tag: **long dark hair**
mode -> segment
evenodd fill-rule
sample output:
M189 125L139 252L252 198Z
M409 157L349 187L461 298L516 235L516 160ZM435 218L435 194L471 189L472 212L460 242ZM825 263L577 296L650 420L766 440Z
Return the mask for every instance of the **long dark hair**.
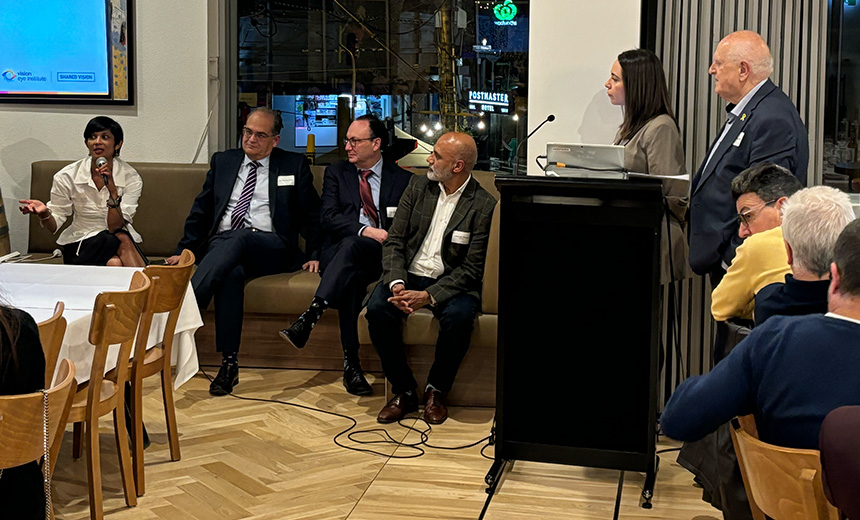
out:
M664 72L660 60L653 52L643 49L634 49L623 52L617 56L622 70L622 79L625 94L624 117L620 130L618 141L625 141L630 139L649 121L655 117L664 114L668 115L677 123L672 109Z
M0 304L0 360L5 356L4 350L8 348L13 367L17 368L18 363L17 344L20 332L20 321L17 315L4 305Z

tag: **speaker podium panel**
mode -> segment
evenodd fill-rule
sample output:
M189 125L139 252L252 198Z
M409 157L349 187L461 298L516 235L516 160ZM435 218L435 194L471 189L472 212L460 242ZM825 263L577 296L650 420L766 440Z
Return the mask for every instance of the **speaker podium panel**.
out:
M662 213L662 187L658 179L611 180L499 176L495 179L501 195L496 451L497 459L538 461L649 472L655 471L657 377L659 260Z

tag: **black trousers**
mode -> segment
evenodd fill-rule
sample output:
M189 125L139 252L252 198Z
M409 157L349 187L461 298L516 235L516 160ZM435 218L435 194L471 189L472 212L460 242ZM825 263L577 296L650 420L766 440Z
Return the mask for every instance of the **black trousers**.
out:
M359 342L357 321L366 295L367 286L380 277L382 270L382 244L375 240L367 237L354 236L345 238L324 252L321 261L322 272L321 281L315 295L329 302L332 307L337 309L342 344L346 358L353 363L358 361Z
M205 311L214 296L215 306L216 350L223 353L239 352L244 310L244 287L247 280L266 275L294 271L300 268L301 254L297 248L289 246L276 233L260 232L245 228L216 234L211 238L192 278L192 284L199 308Z
M429 307L440 323L440 330L436 345L434 361L428 377L428 384L443 392L450 391L458 369L468 349L476 316L480 309L480 301L476 297L466 294L461 294L437 306ZM375 287L368 303L367 318L371 339L381 361L386 378L392 383L393 393L398 394L417 389L417 383L407 361L402 336L402 326L406 315L387 300L393 294L383 282ZM410 290L424 290L437 280L410 275L406 281L406 288Z

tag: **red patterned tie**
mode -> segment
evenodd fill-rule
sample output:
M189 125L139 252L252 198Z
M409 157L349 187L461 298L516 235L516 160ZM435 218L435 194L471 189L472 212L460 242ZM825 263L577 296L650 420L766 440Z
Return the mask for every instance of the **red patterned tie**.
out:
M363 213L369 218L372 223L373 227L379 227L379 218L378 211L374 203L372 193L371 187L368 181L368 177L374 172L371 170L365 170L358 170L361 176L359 189Z
M247 215L256 184L257 170L259 163L255 162L249 163L250 170L242 191L235 207L231 215L231 229L236 230L244 227L244 220Z

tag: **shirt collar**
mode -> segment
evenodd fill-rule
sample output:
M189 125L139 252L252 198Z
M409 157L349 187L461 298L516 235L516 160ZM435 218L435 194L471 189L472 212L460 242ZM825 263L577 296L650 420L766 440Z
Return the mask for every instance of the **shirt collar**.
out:
M264 168L268 168L270 161L270 155L256 161L259 165L259 166ZM245 156L242 165L243 168L248 166L252 161L246 154Z
M81 163L76 172L73 181L76 184L90 184L92 181L91 171L92 157L88 155ZM113 162L113 170L114 184L119 187L126 187L124 164L119 158L114 157Z
M726 109L729 114L730 121L733 122L735 118L741 117L746 106L754 95L755 95L766 82L767 78L755 86L735 105L727 104Z
M357 171L368 170L372 171L373 173L381 177L383 160L381 154L379 160L370 168L360 168L356 167Z
M465 188L468 184L472 177L470 173L469 176L466 180L457 190L449 195L447 194L443 183L441 182L438 183L440 188L440 196L444 198L452 197L456 195L462 194Z
M858 320L837 314L832 312L829 312L824 315L828 317L829 317L846 321L860 325L860 320Z

